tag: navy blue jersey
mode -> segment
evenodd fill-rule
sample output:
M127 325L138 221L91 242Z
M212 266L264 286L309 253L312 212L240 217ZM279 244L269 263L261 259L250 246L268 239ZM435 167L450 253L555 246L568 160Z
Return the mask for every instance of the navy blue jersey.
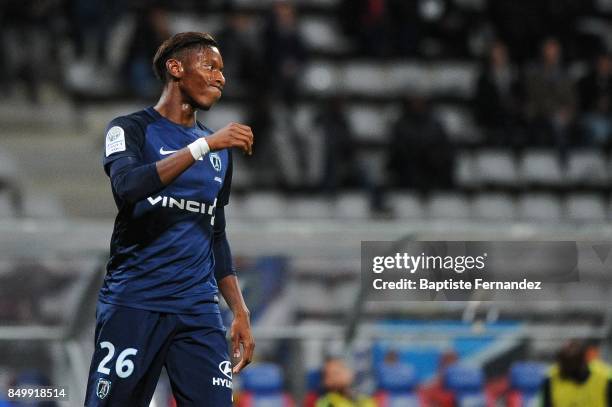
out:
M228 204L232 170L231 150L222 150L206 154L160 192L134 203L123 200L113 191L118 210L113 231L106 277L100 292L100 300L107 303L152 311L190 314L218 312L217 284L214 278L214 260L212 248L214 219L216 207ZM108 175L111 162L122 157L131 157L143 165L153 163L199 139L213 133L197 121L195 127L185 127L171 122L150 107L144 110L112 120L107 129L103 164Z

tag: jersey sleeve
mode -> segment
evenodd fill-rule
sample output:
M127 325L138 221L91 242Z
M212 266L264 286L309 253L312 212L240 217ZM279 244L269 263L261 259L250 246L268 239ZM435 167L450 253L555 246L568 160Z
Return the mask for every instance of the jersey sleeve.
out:
M112 120L109 124L106 130L104 155L103 156L103 165L107 174L109 174L109 164L115 160L124 157L130 157L134 158L139 162L142 158L141 150L143 146L145 137L144 130L136 121L127 117L119 117Z
M226 172L225 177L222 188L219 192L218 197L218 201L217 206L225 206L229 203L229 199L233 172L233 164L232 153L231 149L228 149L228 168Z

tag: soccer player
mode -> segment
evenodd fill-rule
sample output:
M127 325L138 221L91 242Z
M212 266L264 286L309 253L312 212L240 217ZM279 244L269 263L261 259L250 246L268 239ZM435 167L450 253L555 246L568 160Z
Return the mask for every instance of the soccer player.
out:
M224 206L228 204L232 172L231 148L236 147L248 154L252 153L253 135L249 126L232 123L214 133L196 119L196 110L209 110L221 96L225 82L222 57L215 41L208 33L186 32L171 37L159 47L153 61L153 69L165 86L156 106L112 120L107 129L103 165L112 185L113 194L118 210L111 242L107 273L99 295L96 314L95 347L89 374L85 406L149 406L162 366L166 368L178 406L223 407L232 405L232 373L238 373L251 361L254 346L249 317L232 265L230 249L225 233ZM218 304L218 290L222 294L234 315L230 331L232 354L237 364L232 367Z

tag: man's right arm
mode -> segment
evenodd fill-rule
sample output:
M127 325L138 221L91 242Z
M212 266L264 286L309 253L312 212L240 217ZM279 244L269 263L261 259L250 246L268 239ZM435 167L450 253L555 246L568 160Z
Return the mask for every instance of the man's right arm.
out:
M209 136L201 139L159 161L149 164L142 164L138 158L131 156L119 157L108 164L108 170L115 193L122 199L128 202L133 203L152 195L171 183L192 165L196 162L198 158L210 151L220 150L226 148L237 147L250 154L252 150L253 135L249 126L232 123Z

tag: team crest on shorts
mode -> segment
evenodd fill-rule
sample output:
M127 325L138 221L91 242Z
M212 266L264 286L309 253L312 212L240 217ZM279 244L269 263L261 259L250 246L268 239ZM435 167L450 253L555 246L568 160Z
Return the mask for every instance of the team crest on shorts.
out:
M103 378L100 378L97 383L96 393L97 395L100 399L104 399L108 394L110 390L111 385L111 381Z
M221 163L221 159L218 153L214 152L209 155L209 157L210 161L214 169L219 172L220 171L221 171L222 164Z

